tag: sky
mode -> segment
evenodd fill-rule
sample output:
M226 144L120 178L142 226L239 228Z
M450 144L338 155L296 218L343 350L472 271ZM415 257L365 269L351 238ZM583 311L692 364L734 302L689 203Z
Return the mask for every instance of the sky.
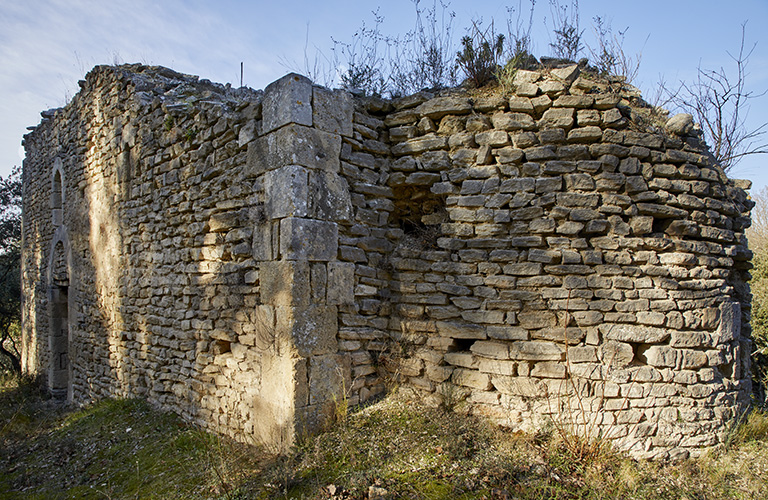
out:
M62 106L78 91L77 83L95 64L140 63L165 66L217 82L240 85L240 63L244 63L243 84L259 90L290 71L305 72L306 66L331 57L333 41L350 42L363 22L370 27L374 22L373 10L384 18L379 30L393 36L412 30L416 19L413 0L367 1L363 0L283 1L215 0L109 0L0 0L0 134L0 175L5 176L24 159L20 141L28 126L39 124L41 111ZM746 21L746 48L755 47L748 64L747 89L759 94L768 90L768 0L732 0L727 7L715 0L645 0L641 2L609 0L580 0L580 24L588 44L594 45L593 18L600 15L617 31L626 29L623 47L628 54L642 54L639 76L634 82L649 101L656 95L660 79L670 86L694 79L699 67L733 73L734 65L730 55L738 52L742 26ZM528 12L531 0L452 0L446 12L455 12L452 27L457 41L473 20L494 21L497 31L506 31L507 7ZM547 0L536 0L532 33L534 56L548 55L553 13ZM747 157L729 173L733 177L753 180L753 193L768 185L768 155ZM768 121L768 94L752 100L745 126L751 130ZM433 0L421 0L421 7L430 7ZM561 0L560 4L569 4L574 0Z

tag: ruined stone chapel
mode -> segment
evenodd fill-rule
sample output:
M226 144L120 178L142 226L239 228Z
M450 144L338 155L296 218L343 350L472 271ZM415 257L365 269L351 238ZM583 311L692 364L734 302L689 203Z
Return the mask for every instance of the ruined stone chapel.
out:
M301 431L323 427L336 405L364 403L395 385L433 404L444 404L483 416L513 429L534 430L568 413L593 424L620 447L639 457L682 458L723 440L730 421L748 405L750 396L749 257L744 231L749 224L748 182L729 179L708 151L689 116L666 117L644 103L633 87L581 74L578 66L517 72L514 93L453 89L388 100L320 87L293 73L259 91L220 85L158 66L97 66L80 82L81 90L65 107L44 112L42 122L25 136L23 231L23 370L44 377L54 395L80 404L104 397L142 397L208 429L251 442L287 447Z

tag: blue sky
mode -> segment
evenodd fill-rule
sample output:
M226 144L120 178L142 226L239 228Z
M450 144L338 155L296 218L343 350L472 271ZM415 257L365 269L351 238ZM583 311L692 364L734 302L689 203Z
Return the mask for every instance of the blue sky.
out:
M43 109L62 106L77 90L77 82L93 65L120 62L138 62L161 65L219 82L239 84L241 61L244 65L244 84L260 89L292 69L302 69L305 53L313 61L317 50L329 57L333 38L347 42L364 20L369 26L373 20L372 11L377 8L384 19L381 31L395 36L412 29L415 18L412 0L388 0L382 3L346 0L303 1L157 0L32 0L15 2L8 0L0 2L0 153L0 176L22 161L20 142L27 126L38 124ZM768 89L768 0L735 0L728 3L696 0L645 0L641 2L594 0L580 0L581 25L588 43L592 42L592 17L599 15L609 20L616 31L629 27L623 47L630 53L642 52L642 64L635 84L651 99L661 77L670 84L695 77L697 67L729 69L733 66L728 54L738 50L742 23L747 22L747 45L758 44L750 59L748 87L759 93ZM516 7L519 1L453 0L448 8L456 14L453 24L457 41L472 19L495 20L497 27L506 28L507 6ZM752 179L756 190L768 185L768 154L745 158L731 173L732 177ZM551 23L551 12L547 0L536 1L533 30L535 56L547 55L549 39L544 19ZM752 102L747 127L755 127L768 120L768 94ZM431 6L431 0L422 0L422 6Z

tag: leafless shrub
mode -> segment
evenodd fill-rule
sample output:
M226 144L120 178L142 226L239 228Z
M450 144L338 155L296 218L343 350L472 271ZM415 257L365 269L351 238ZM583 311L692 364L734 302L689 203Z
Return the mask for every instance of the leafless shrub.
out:
M351 42L343 42L333 39L334 66L339 70L342 87L349 90L360 90L373 95L382 95L386 89L386 55L392 42L390 38L383 35L380 28L384 19L377 10L373 11L374 21L373 27L366 26L364 20L361 26L353 35Z
M751 212L751 217L752 225L745 231L749 241L749 248L755 252L768 252L768 187L764 187L756 193L752 193L752 198L755 203L755 205Z
M280 64L289 71L294 71L307 77L316 83L330 88L336 83L336 69L333 59L324 54L319 47L314 46L314 55L310 57L309 40L309 23L307 23L305 35L305 42L303 54L303 60L301 64L283 57L280 58Z
M527 20L523 18L522 0L519 0L517 7L507 7L507 39L509 55L510 60L520 63L526 58L530 57L533 51L531 34L533 23L533 17L535 8L536 0L530 0L530 8Z
M615 75L624 77L627 83L630 83L638 76L642 53L631 56L625 52L624 47L625 35L629 28L614 33L609 21L601 16L594 16L593 21L593 27L597 44L596 49L588 45L588 49L592 57L593 62L601 76Z
M426 88L441 88L455 83L455 66L453 62L453 21L456 13L448 10L449 5L441 1L439 11L437 0L433 0L432 7L424 9L420 6L421 0L413 0L416 14L415 28L393 44L394 53L389 62L391 67L388 80L390 93L394 96L405 95Z
M747 66L756 44L747 50L745 46L746 23L743 24L739 49L736 55L728 54L736 65L735 74L727 72L723 67L717 70L704 69L699 65L696 79L691 82L681 82L677 89L664 88L669 102L677 108L694 116L694 120L702 127L705 137L715 157L727 172L734 167L744 156L768 153L768 143L764 136L768 127L768 121L754 128L747 127L746 121L749 110L749 105L752 101L765 95L766 91L758 94L747 89L746 82L748 75Z
M554 56L561 58L575 61L584 48L582 41L582 37L584 30L580 29L579 20L579 9L578 0L571 0L570 4L563 4L558 0L550 0L550 9L552 16L552 21L553 25L552 30L555 35L555 41L549 44Z

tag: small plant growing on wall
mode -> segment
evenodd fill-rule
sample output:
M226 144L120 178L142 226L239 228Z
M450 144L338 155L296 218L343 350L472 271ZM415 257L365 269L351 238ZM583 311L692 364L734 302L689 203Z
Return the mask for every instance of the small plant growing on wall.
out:
M481 87L494 79L504 48L505 35L495 33L493 21L487 28L483 29L481 21L473 21L469 34L461 39L462 50L457 53L456 63L475 87Z

